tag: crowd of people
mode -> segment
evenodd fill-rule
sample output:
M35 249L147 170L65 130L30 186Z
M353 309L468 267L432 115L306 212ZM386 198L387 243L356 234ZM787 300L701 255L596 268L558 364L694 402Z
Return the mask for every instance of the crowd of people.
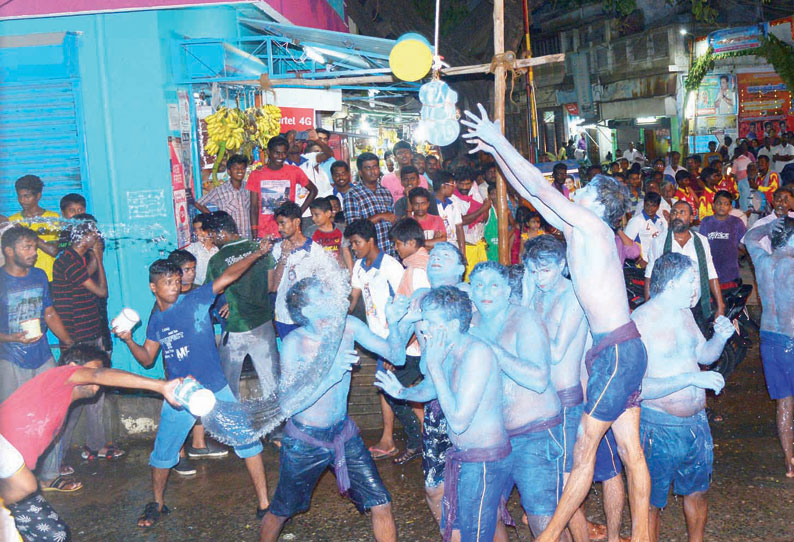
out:
M385 159L365 151L352 164L336 158L327 130L311 130L304 144L289 133L269 140L264 163L253 167L242 154L228 158L223 182L194 201L194 242L149 265L149 287L155 299L140 341L129 328L111 330L140 366L149 369L162 354L167 382L109 368L113 344L107 311L108 287L101 230L80 194L64 196L59 214L39 207L44 185L36 175L25 175L15 185L21 211L3 219L0 283L0 489L6 527L24 540L70 540L69 528L42 496L48 491L73 492L82 488L65 452L79 443L83 459L116 458L125 453L105 436L101 386L145 389L165 396L151 456L153 500L144 507L137 526L149 529L169 513L164 493L170 472L195 474L191 460L228 455L228 449L208 438L202 425L174 396L174 388L189 375L225 403L240 402L243 360L250 359L264 397L284 393L284 382L300 382L306 360L331 359L330 369L311 391L290 402L287 421L268 437L281 448L278 486L270 495L259 440L233 447L251 477L263 541L275 541L288 518L308 510L313 489L325 468L333 468L340 491L371 516L376 541L397 540L390 497L375 464L388 459L398 465L421 459L428 506L445 540L507 540L505 503L516 486L529 527L538 541L619 539L625 494L622 471L625 465L634 541L659 540L659 513L666 505L670 487L683 498L690 541L703 540L713 457L705 391L721 392L725 380L719 372L700 369L715 363L736 328L725 316L723 292L740 286L748 255L754 265L762 304L761 350L769 392L778 405L778 427L787 476L794 477L794 405L792 267L794 251L794 184L784 182L794 151L785 134L777 147L726 143L703 156L688 156L682 168L677 151L643 169L644 156L632 145L619 161L585 168L576 183L564 163L556 164L548 180L512 147L483 111L464 120L473 152L453 159L416 153L408 142L398 141ZM346 410L357 344L375 354L383 430L378 441L367 447ZM499 263L496 179L500 172L508 182L509 267ZM604 483L606 527L588 523L582 506L593 481ZM645 276L645 303L630 313L624 280L625 266L640 268ZM74 427L85 412L85 442L72 442ZM404 449L395 444L395 416L406 436ZM61 353L56 362L47 331L57 337Z

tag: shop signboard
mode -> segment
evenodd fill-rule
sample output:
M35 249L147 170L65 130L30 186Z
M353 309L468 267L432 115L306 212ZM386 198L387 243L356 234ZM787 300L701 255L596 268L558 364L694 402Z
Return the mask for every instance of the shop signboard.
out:
M764 22L756 25L718 30L709 34L708 39L708 44L712 48L714 53L721 53L732 52L756 48L760 47L767 32L767 26Z
M315 110L311 108L285 107L281 107L281 125L282 133L294 129L298 131L306 131L315 127Z
M185 187L185 183L182 165L180 158L181 152L181 141L177 138L169 137L168 139L171 170L171 184L174 203L174 212L176 229L177 247L182 248L190 243L190 219L187 207L187 197Z
M570 115L574 116L578 116L579 114L579 108L577 103L567 103L566 105L565 103L565 108Z
M739 102L738 134L740 138L757 139L762 140L766 136L773 138L779 136L781 132L794 130L794 110L792 112L791 95L781 78L774 72L764 72L760 73L741 73L737 75Z

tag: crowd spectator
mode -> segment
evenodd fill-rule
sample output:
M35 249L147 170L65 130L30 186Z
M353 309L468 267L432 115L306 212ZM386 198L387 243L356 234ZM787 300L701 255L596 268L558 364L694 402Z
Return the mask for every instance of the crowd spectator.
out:
M443 221L438 215L430 214L429 209L431 202L435 203L435 198L431 196L429 191L420 187L415 187L408 194L410 205L412 210L411 215L422 227L425 237L425 246L431 249L438 242L443 242L447 241L446 229Z
M203 195L196 203L196 207L202 213L207 214L214 210L224 211L232 216L241 235L249 239L252 235L251 224L251 213L252 193L244 186L249 162L246 156L239 154L234 154L227 161L227 170L229 180ZM210 210L209 205L215 208Z
M464 234L466 245L465 258L467 262L467 275L476 264L482 261L487 261L486 243L484 239L484 227L490 207L490 199L482 199L478 189L472 185L477 173L470 167L460 167L453 171L456 187L451 198L461 215L464 228Z
M185 250L191 253L196 259L196 275L193 282L197 285L202 285L205 281L208 264L212 256L218 252L218 248L215 244L211 234L207 229L207 225L211 214L203 213L194 217L192 221L193 230L196 240L185 247Z
M663 173L668 181L674 182L677 174L681 171L686 171L686 169L680 166L680 160L681 156L679 152L673 151L669 154L670 158L670 164L665 168Z
M728 191L718 191L714 198L714 215L707 217L701 221L699 232L708 239L713 260L720 284L723 289L741 286L741 281L738 261L740 241L746 232L745 224L738 218L730 214L733 204L733 197Z
M794 163L794 146L790 142L788 133L780 133L780 143L772 148L773 158L774 162L773 167L776 173L781 174L786 166L791 163Z
M402 184L401 177L401 169L408 167L414 167L412 163L414 155L411 145L405 141L398 141L393 148L393 155L396 161L395 171L391 171L382 177L381 185L390 192L393 202L396 202L405 195L405 190ZM418 184L424 188L428 188L427 181L421 176Z
M662 199L658 192L652 191L646 193L643 202L643 208L641 212L634 215L628 222L624 230L625 235L640 245L641 249L640 261L639 262L641 268L646 265L652 245L659 236L665 237L667 232L668 225L666 220L659 212Z
M396 217L393 206L394 202L392 195L379 181L380 175L379 159L376 154L364 152L357 157L357 168L360 178L360 182L352 187L348 192L344 202L344 211L346 223L350 223L359 219L367 219L375 224L379 249L393 256L394 251L389 240L388 233L392 223L396 221Z
M394 202L394 212L397 218L403 218L410 215L412 211L411 204L408 195L414 188L421 187L420 179L421 178L417 168L412 165L401 168L400 173L401 182L404 191L404 195ZM438 215L438 210L434 199L430 202L429 213L434 215Z
M455 246L460 250L461 254L465 254L465 236L463 228L462 216L457 206L453 204L451 197L455 189L455 183L452 174L443 170L439 170L434 175L433 180L433 184L435 191L435 201L440 217L444 224L447 236L447 241Z
M333 195L339 202L342 207L344 207L344 202L347 194L352 187L351 182L351 175L349 163L341 160L337 160L332 164L330 168L333 185Z
M353 264L349 244L345 239L341 230L334 222L334 213L331 201L334 196L316 198L310 206L312 218L316 229L312 235L312 241L319 244L344 268L348 270L352 270Z
M44 186L40 178L34 175L26 175L16 180L15 187L17 199L22 211L13 214L8 217L9 221L16 222L37 233L36 243L37 249L37 258L35 262L35 267L45 272L48 280L52 281L52 273L55 257L58 253L59 221L60 216L57 212L45 210L39 205Z

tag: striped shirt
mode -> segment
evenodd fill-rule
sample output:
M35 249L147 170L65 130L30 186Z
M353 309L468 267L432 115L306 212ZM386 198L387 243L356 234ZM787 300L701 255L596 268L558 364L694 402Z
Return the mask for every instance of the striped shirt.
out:
M233 219L238 227L238 232L242 237L249 238L251 233L250 216L251 193L246 188L243 183L239 189L235 189L231 181L227 181L201 197L198 201L199 204L206 206L209 204L215 205L218 209L227 212Z
M92 293L82 285L89 277L85 258L69 247L64 250L56 259L53 270L52 293L53 304L63 324L73 341L77 342L93 340L103 335L102 327L107 326L107 322L102 321L96 295Z
M357 219L368 219L376 214L385 213L393 213L393 201L392 194L378 182L374 192L361 183L350 188L344 199L344 209L345 219L348 224ZM393 256L394 250L389 239L390 222L383 220L375 224L377 235L377 242L379 249Z

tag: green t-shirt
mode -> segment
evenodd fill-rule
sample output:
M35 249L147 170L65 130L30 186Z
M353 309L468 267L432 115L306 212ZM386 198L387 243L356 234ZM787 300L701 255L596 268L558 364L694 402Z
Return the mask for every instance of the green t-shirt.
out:
M484 229L484 238L488 244L487 253L487 257L488 261L499 261L498 225L497 217L494 207L492 206L489 212L489 216Z
M256 262L244 275L225 290L225 295L230 309L227 321L227 330L231 332L245 332L257 327L273 319L273 308L268 295L268 283L267 272L275 267L275 262L271 254L267 254ZM205 284L218 278L229 266L242 259L259 248L258 244L246 239L241 239L225 245L214 255L209 259Z

